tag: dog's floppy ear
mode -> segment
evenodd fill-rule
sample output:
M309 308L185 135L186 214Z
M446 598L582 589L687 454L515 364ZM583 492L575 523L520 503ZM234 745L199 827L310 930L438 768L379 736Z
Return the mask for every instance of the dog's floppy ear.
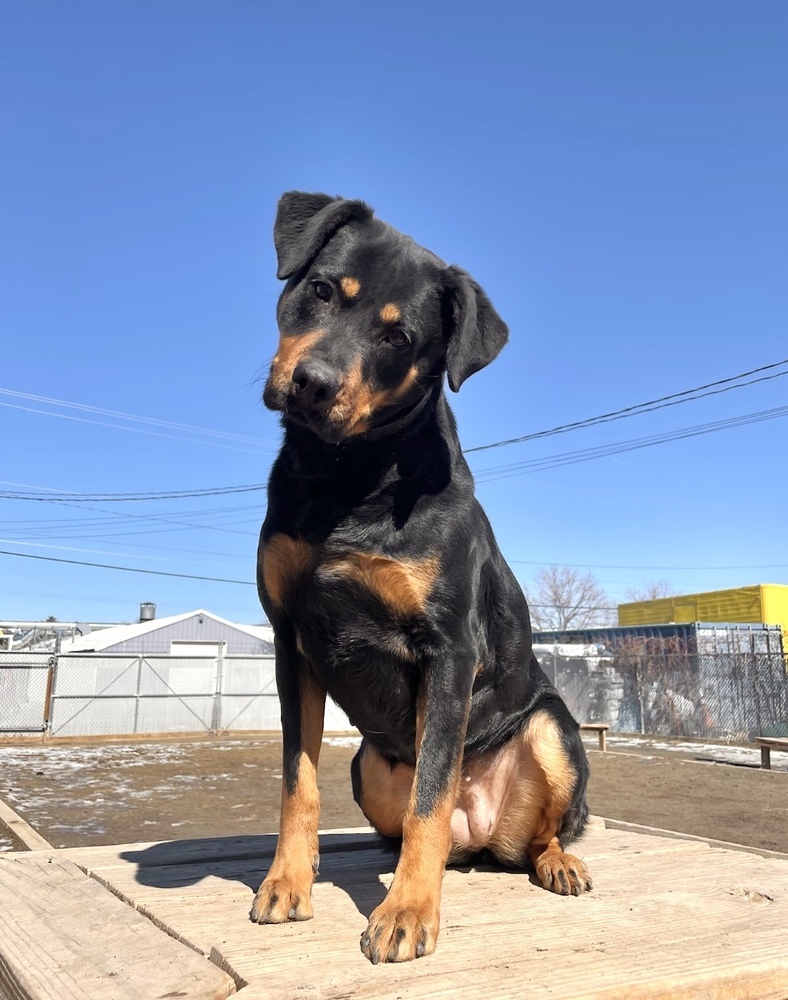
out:
M485 292L464 270L451 265L447 270L445 309L445 333L447 337L446 365L449 385L454 392L458 391L465 379L490 363L506 344L508 337L508 328L496 311Z
M372 210L361 201L348 200L317 193L287 192L279 200L274 229L274 241L278 263L277 277L281 279L288 278L309 264L332 235L342 226L353 220L364 221L372 217Z

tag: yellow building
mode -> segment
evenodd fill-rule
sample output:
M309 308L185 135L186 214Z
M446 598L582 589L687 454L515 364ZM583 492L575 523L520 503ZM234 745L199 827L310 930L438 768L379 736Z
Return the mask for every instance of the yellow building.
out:
M618 608L619 625L627 626L673 622L706 622L761 623L782 626L784 648L788 649L788 585L763 584L751 586L620 604Z

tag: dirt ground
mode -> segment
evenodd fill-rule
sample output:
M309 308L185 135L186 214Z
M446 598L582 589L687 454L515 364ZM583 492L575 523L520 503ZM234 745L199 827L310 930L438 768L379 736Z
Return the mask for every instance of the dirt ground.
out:
M276 738L209 738L186 741L0 746L0 797L54 846L82 846L274 832L277 826L281 786L280 744ZM606 754L596 751L594 739L588 741L591 776L588 799L593 814L788 853L788 761L773 759L774 771L758 770L758 752L753 749L611 736ZM366 821L352 799L348 769L359 740L345 737L325 740L319 775L322 805L321 828L361 827ZM0 851L18 846L0 823Z

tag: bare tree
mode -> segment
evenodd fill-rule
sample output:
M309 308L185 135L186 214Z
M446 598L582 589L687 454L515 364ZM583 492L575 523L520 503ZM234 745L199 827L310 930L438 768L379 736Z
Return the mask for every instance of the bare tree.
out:
M524 588L531 613L533 628L542 630L582 629L614 624L616 620L616 609L593 574L589 572L583 575L570 567L548 566L539 571L532 586Z
M638 587L631 588L626 591L626 598L628 602L637 602L665 598L677 595L677 592L669 582L665 580L657 580Z

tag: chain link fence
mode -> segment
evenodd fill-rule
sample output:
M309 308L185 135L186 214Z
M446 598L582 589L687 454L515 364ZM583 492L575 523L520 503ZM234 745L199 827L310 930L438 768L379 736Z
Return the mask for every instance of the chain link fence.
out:
M55 658L47 653L0 653L0 732L11 733L41 732L47 729L49 696L54 675Z
M0 732L45 732L53 736L130 735L135 734L209 732L233 730L279 730L281 726L273 657L169 656L78 654L46 655L12 652L0 655ZM330 701L326 707L325 730L346 731L352 728L345 714Z
M612 652L598 655L567 655L565 645L562 652L539 649L540 665L562 695L578 721L607 723L616 732L735 741L746 741L758 736L788 736L788 677L785 658L779 654L740 653L714 654Z
M78 736L277 729L281 727L273 657L194 657L82 654L52 655L12 652L0 654L0 733L45 732L54 736ZM590 653L588 646L579 656L565 645L537 647L540 664L579 721L607 723L616 732L740 741L759 736L788 736L788 678L784 656L764 653L699 654L633 651ZM329 700L326 705L325 730L352 730L346 715Z

